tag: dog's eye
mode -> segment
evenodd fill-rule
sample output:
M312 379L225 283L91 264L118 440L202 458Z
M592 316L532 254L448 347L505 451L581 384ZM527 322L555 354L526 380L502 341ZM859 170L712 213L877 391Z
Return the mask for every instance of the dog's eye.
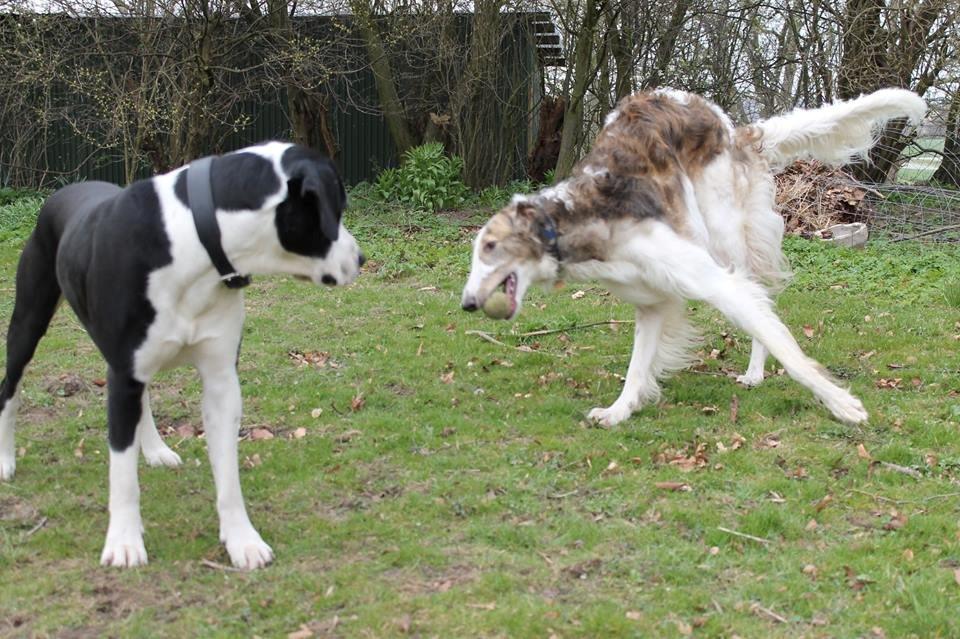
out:
M485 252L489 252L493 251L496 247L496 242L494 241L489 241L485 243L483 248Z

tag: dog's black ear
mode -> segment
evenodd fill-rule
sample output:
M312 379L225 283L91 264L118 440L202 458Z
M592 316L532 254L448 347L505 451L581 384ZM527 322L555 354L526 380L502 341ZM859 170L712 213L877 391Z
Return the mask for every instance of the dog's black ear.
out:
M337 241L342 212L346 204L346 192L340 176L329 160L324 159L312 160L303 160L292 168L290 178L300 180L300 197L308 201L312 198L315 203L321 231L326 238L331 242Z

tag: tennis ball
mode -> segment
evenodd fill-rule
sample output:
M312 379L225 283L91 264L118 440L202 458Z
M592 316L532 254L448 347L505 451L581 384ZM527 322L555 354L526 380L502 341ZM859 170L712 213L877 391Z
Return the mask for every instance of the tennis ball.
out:
M511 303L509 298L503 291L496 291L488 297L483 306L483 310L486 315L493 319L505 319L509 317L511 313Z

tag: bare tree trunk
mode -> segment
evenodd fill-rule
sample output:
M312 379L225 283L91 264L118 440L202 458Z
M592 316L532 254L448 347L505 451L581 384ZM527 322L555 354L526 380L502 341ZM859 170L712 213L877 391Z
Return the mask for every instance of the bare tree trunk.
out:
M950 105L945 130L945 139L941 163L932 178L939 182L953 187L960 188L960 86L954 92Z
M557 162L556 175L559 180L569 175L578 158L578 151L583 130L584 100L592 78L593 52L598 22L601 10L597 2L587 0L583 19L578 30L573 62L573 81L566 104L559 157Z
M364 42L375 79L380 104L398 154L416 145L416 141L406 121L404 108L397 91L395 77L389 57L383 43L383 38L376 25L371 4L366 0L351 0L350 5Z

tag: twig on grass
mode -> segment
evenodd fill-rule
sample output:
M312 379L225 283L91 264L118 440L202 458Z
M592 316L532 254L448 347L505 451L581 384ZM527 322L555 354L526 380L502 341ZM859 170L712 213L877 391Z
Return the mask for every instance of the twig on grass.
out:
M578 325L574 325L569 327L557 329L543 329L519 334L519 337L532 337L564 332L592 327L602 325L634 324L634 320L607 320Z
M718 530L739 537L751 540L760 543L764 544L768 544L772 543L771 540L755 536L745 533L719 526L718 525Z
M476 335L487 341L497 345L510 348L510 346L496 339L486 332L478 330L466 330L464 335Z
M850 489L849 493L850 492L862 494L867 496L875 500L890 503L898 504L903 503L907 503L909 500L902 500L890 498L872 493L859 489Z
M555 357L562 357L562 355L542 350L533 349L527 346L512 346L498 340L488 333L480 330L468 330L464 331L464 335L475 335L493 344L506 348L510 348L518 352L535 353Z
M916 479L922 479L923 475L918 471L912 468L888 462L880 461L876 461L871 465L879 466L885 469L908 475Z
M763 616L778 623L789 623L786 618L763 606L758 603L751 604L751 611L759 616Z
M915 239L948 231L960 229L960 224L944 226L907 236L901 236L890 241L893 243Z
M203 566L213 569L224 571L233 572L243 572L242 569L222 564L206 559L201 559L200 562Z
M48 517L42 517L36 525L27 532L23 534L23 539L27 538L31 536L41 529L48 521Z

